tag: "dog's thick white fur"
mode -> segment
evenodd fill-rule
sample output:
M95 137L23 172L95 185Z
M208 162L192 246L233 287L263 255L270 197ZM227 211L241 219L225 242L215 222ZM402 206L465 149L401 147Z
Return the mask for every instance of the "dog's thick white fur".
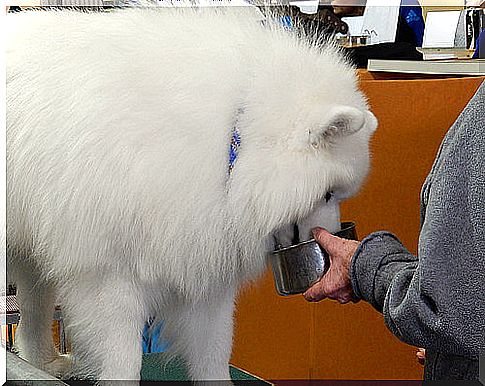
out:
M69 11L33 12L7 16L7 60L8 198L7 231L9 280L17 283L22 318L16 338L19 355L40 367L56 372L64 361L53 348L50 327L54 300L60 300L72 344L73 372L98 379L139 379L141 360L141 332L146 321L153 315L165 321L164 338L171 342L171 349L186 360L193 380L229 379L228 362L231 352L234 300L241 283L254 279L266 268L266 252L272 248L274 234L280 243L291 243L293 223L300 224L300 238L309 238L312 226L320 225L336 231L339 222L338 203L358 190L369 168L368 141L377 123L358 87L354 71L331 45L322 46L284 30L261 25L242 11L151 9L122 9L104 14ZM242 142L234 169L228 175L228 154L232 128L236 119Z

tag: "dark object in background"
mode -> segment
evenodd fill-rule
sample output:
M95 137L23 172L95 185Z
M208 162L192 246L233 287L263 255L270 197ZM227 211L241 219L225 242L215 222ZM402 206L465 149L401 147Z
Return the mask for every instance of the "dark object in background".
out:
M306 14L301 12L298 6L281 5L281 6L271 6L271 14L268 14L268 9L261 6L257 6L264 16L273 19L277 19L283 26L289 30L297 29L306 35L320 37L324 40L331 37L337 33L347 34L348 30L348 25L335 14L331 6L318 6L316 14Z
M417 47L422 45L422 34L419 42L418 38L415 32L408 23L401 13L398 20L395 42L404 43L410 43L413 47ZM424 32L424 26L423 28L423 34Z
M16 286L12 284L8 284L6 294L7 296L12 295L16 295Z
M475 52L473 56L473 59L485 59L485 28L480 34L476 42L476 48Z
M407 42L412 44L416 47L422 46L422 43L425 25L421 6L418 0L402 0L400 8L395 42ZM336 16L340 17L363 16L366 6L343 6L333 5L333 12ZM365 1L360 2L365 4Z
M485 10L481 9L470 9L465 11L465 23L466 33L465 31L466 39L466 47L471 50L477 49L478 44L480 35L485 28Z
M365 46L351 47L346 49L349 59L359 68L367 68L368 60L373 59L415 60L419 61L423 60L423 56L416 48L413 44L406 42L396 42L394 43L384 43Z
M9 6L7 12L11 13L16 12L20 12L22 10L20 6Z
M399 14L396 38L395 42L407 42L412 44L416 47L421 47L423 43L423 39L425 26L421 5L417 0L402 0Z
M414 6L417 0L407 0L406 4L409 5L400 9L396 34L396 41L393 43L384 43L366 46L351 47L346 49L352 62L360 68L366 68L369 59L423 60L423 55L415 48L422 45L422 39L424 31L424 22L420 6ZM298 19L299 25L305 32L319 36L325 37L330 37L338 33L346 34L348 30L348 25L340 19L340 16L347 16L350 14L361 15L366 7L337 7L338 16L331 6L319 6L316 14L309 15L300 12L298 8L294 7L290 7L290 15L293 20Z
M332 35L336 33L347 34L348 30L348 25L335 14L331 6L319 6L316 14L305 14L300 12L297 7L292 7L292 16L293 18L297 17L303 29L308 32L317 34L317 36L326 35Z

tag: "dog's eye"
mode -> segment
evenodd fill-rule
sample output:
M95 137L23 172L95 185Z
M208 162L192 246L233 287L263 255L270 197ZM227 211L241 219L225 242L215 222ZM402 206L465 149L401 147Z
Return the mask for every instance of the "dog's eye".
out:
M325 200L327 204L328 202L333 196L333 192L327 192L325 196Z

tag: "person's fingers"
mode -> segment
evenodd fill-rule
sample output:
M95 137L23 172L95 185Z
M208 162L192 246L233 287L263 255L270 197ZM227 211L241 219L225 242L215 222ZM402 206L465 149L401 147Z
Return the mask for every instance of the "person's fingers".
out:
M322 278L320 282L317 283L307 290L303 295L306 300L312 302L317 302L327 298L335 300L342 304L346 304L354 300L351 293L343 288L335 288L335 285Z
M346 257L352 255L352 250L356 248L357 242L342 239L331 234L323 228L316 228L312 230L315 239L320 246L328 252L331 262L329 271L315 284L304 293L303 295L306 300L312 302L316 302L326 298L334 299L343 304L354 300L352 296L352 292L349 288L348 269L345 263Z
M306 300L310 302L317 302L327 298L335 300L342 304L345 304L354 301L351 291L350 291L334 282L335 278L329 278L323 277L320 281L315 284L304 293L303 295Z
M324 229L322 228L316 228L312 230L314 237L318 244L324 248L328 253L331 256L340 252L342 247L342 240L338 237L333 235Z
M341 276L335 266L330 268L330 269L325 276L324 276L315 284L304 293L305 299L309 301L319 301L325 298L328 298L339 301L340 300L345 303L351 300L350 295L346 289L345 284L343 281Z
M347 294L343 290L341 285L342 281L338 271L335 266L331 266L329 271L315 284L307 290L304 294L305 299L309 301L319 301L325 298L328 298L337 300L341 298L347 302L344 298Z
M327 297L326 286L326 281L324 276L320 281L315 284L306 291L303 295L306 300L312 302L316 302L324 299Z
M346 304L350 302L350 298L346 296L342 296L342 297L337 298L337 301L341 304Z
M337 301L341 304L345 304L350 302L352 299L351 293L344 288L339 288L339 289L334 292L334 293L329 295L329 297L331 297Z
M416 354L416 359L418 360L419 364L424 365L426 360L426 354L425 354L423 349L419 349L419 350Z
M420 347L416 353L416 356L418 361L422 366L423 364L424 366L426 357L425 350L421 348Z

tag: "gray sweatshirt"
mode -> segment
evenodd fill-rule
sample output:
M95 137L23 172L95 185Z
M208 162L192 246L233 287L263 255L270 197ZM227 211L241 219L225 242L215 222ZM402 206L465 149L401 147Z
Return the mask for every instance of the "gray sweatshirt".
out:
M358 297L372 304L376 309L384 314L386 325L401 340L412 345L426 348L425 379L469 379L478 380L478 356L485 353L485 81L444 138L436 159L421 191L421 226L417 257L410 253L395 236L387 232L372 233L363 240L353 257L350 272L353 289Z

